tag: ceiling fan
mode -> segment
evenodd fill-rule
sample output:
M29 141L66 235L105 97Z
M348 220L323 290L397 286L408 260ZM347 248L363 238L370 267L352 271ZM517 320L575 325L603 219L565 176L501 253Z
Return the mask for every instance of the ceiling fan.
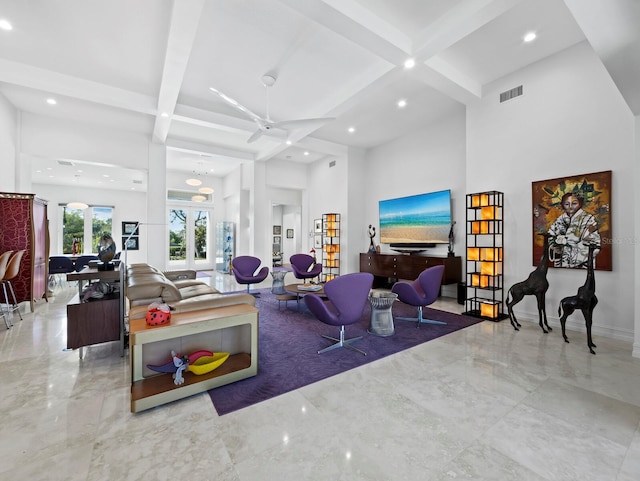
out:
M269 74L265 74L261 79L263 84L266 89L266 113L265 117L261 117L236 101L213 87L208 88L211 91L233 107L241 111L253 120L258 126L258 130L251 135L246 142L251 143L258 139L263 135L273 129L280 129L288 132L295 129L304 128L319 127L335 119L332 117L276 121L271 120L269 116L269 88L273 86L276 81L276 76Z

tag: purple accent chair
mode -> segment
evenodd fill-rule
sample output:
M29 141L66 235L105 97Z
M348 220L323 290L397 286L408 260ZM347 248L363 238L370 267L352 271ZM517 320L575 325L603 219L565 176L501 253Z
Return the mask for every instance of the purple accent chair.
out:
M396 320L417 321L417 328L421 323L436 324L447 324L445 322L427 319L423 318L422 308L431 304L438 298L444 271L444 266L439 265L428 268L421 272L417 279L411 282L401 281L395 283L392 287L391 291L397 294L400 301L406 304L418 307L418 318L413 318L397 317Z
M311 279L320 275L322 271L322 263L316 263L310 271L310 267L314 264L314 258L307 254L293 254L290 258L291 267L296 278L305 280L307 279Z
M261 282L266 278L269 273L269 269L266 265L260 269L261 261L260 259L252 256L237 256L232 261L232 271L238 284L247 284L247 293L252 294L257 297L260 294L250 292L250 285Z
M304 296L304 302L313 315L326 324L340 327L340 333L339 338L321 335L325 338L336 342L332 345L318 351L319 354L341 347L345 347L361 353L366 356L365 352L352 346L353 342L362 339L362 336L349 339L344 338L345 326L357 322L361 317L373 283L373 275L369 273L352 273L334 278L324 285L324 291L328 300L324 300L318 295L311 293Z

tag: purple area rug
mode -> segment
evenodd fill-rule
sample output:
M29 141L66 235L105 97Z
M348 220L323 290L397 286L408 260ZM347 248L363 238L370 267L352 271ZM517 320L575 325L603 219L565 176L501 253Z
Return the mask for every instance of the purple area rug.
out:
M211 274L205 271L196 271L196 278L206 278L211 277Z
M480 319L427 308L423 309L424 318L445 321L447 325L422 324L418 329L415 322L395 321L395 332L392 336L382 337L367 333L370 320L370 305L366 307L359 322L345 327L345 338L364 336L353 345L366 352L366 356L348 349L341 348L318 355L317 351L330 345L332 341L322 338L322 334L339 338L339 328L325 324L315 318L301 300L299 312L294 301L289 301L286 309L283 302L280 310L274 294L268 289L261 289L255 305L259 308L259 359L257 376L213 389L208 392L219 415L223 415L271 398L390 355L480 322ZM393 307L393 317L415 317L418 309L396 301Z

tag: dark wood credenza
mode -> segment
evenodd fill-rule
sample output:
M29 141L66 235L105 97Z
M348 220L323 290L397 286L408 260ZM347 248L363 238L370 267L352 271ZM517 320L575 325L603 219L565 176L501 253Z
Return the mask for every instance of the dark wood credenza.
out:
M374 287L381 287L389 284L389 279L395 280L400 279L412 280L417 278L420 273L425 269L437 265L444 265L444 275L442 284L454 284L462 281L462 262L461 257L457 256L451 257L443 257L416 255L398 254L384 254L360 253L360 272L371 272L374 276Z

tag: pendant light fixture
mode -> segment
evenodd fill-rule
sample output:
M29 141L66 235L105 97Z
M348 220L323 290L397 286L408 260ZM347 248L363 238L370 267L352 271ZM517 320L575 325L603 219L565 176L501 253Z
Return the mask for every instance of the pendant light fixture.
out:
M66 204L66 207L73 209L77 209L82 210L86 209L89 207L86 203L78 202L70 202Z
M187 184L191 186L198 186L202 184L202 181L199 179L195 177L191 178L190 178L185 181L186 183Z
M193 176L189 178L185 181L188 185L196 187L201 186L198 190L198 194L192 196L192 201L201 202L207 200L207 195L213 194L214 190L212 187L202 186L203 182L202 178L208 174L204 168L201 161L199 164L199 169L193 171Z

